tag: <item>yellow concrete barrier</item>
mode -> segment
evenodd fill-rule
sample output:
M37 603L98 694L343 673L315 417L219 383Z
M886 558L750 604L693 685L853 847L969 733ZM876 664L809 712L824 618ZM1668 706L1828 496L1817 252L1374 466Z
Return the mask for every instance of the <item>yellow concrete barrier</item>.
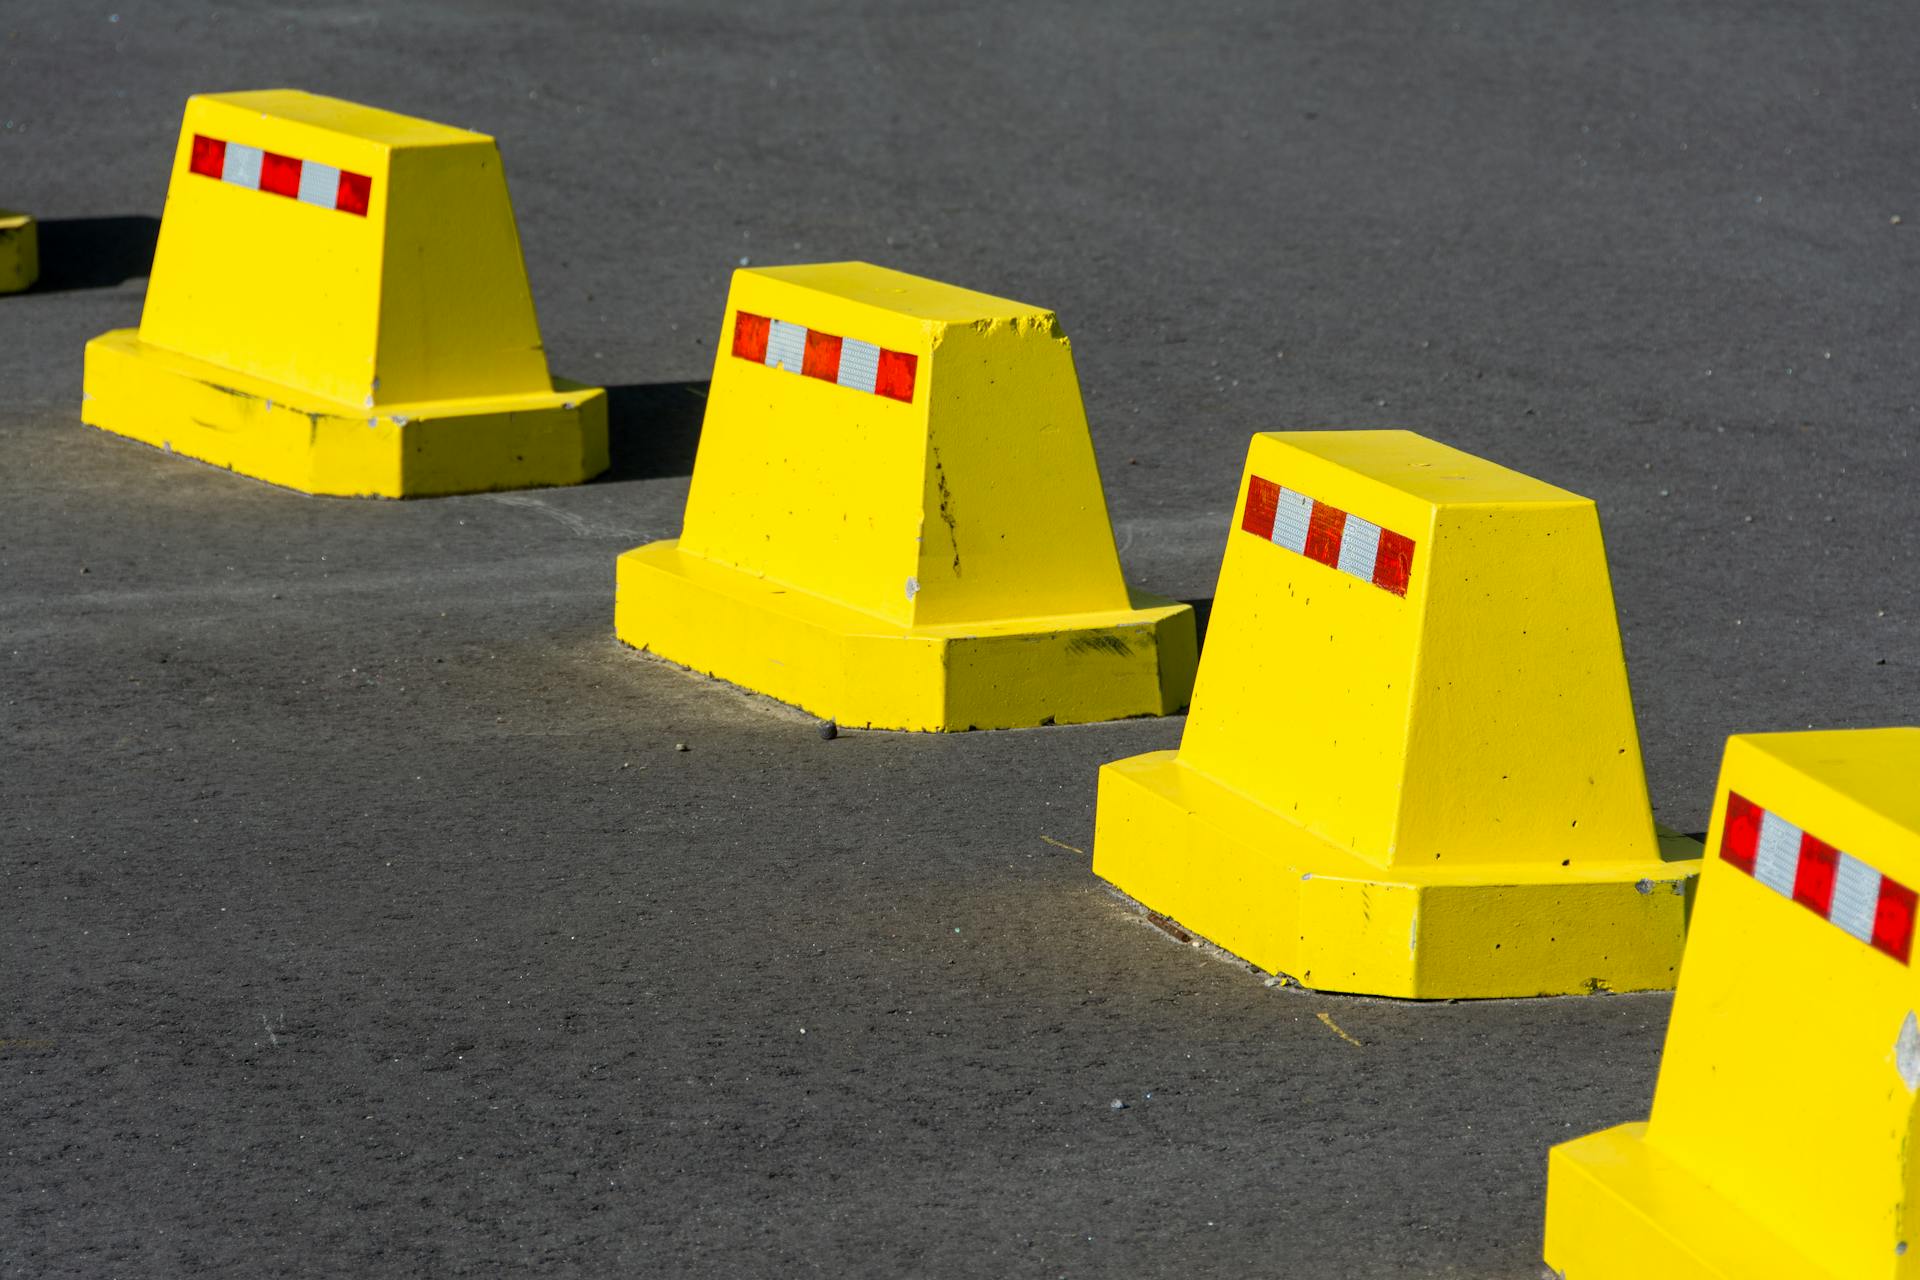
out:
M619 557L615 629L624 642L855 727L935 730L1004 727L1170 713L1186 704L1196 655L1192 609L1129 589L1123 581L1067 340L1051 312L862 263L741 270L734 274L681 538L637 548Z
M1669 987L1680 959L1687 884L1697 869L1697 844L1661 841L1652 822L1597 516L1592 501L1404 431L1263 433L1251 445L1181 748L1110 763L1101 769L1093 870L1147 906L1259 966L1320 989L1422 998L1528 995Z
M19 292L31 286L38 279L39 267L37 223L26 214L0 209L0 294Z
M1920 1276L1920 1012L1920 979L1912 965L1916 888L1920 888L1920 728L1737 735L1728 742L1715 799L1705 867L1649 1121L1617 1127L1552 1148L1549 1164L1545 1256L1569 1280L1906 1280Z
M95 426L278 484L320 494L400 497L581 482L606 467L605 392L549 376L498 151L488 136L294 90L195 96L188 101L140 328L107 333L87 344L82 419Z

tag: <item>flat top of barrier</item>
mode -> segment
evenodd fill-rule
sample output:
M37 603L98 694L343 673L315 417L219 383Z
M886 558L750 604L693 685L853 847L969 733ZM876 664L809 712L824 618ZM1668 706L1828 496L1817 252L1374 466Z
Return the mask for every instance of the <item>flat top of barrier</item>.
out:
M1914 785L1920 773L1920 727L1904 726L1857 730L1822 730L1740 734L1737 739L1908 831L1920 832L1920 788ZM1754 794L1751 799L1764 805L1769 797Z
M1451 505L1540 503L1560 505L1591 502L1585 497L1448 446L1410 431L1398 430L1268 431L1269 437L1430 503Z
M487 135L334 98L291 89L278 89L195 95L190 101L220 104L255 111L264 117L326 129L380 145L404 147L468 144L493 140Z
M961 323L1000 319L1026 319L1050 323L1054 313L1042 308L970 290L864 262L844 262L746 269L740 275L759 276L819 291L852 301L927 321Z
M5 209L0 207L0 227L10 228L22 225L31 220L29 215Z

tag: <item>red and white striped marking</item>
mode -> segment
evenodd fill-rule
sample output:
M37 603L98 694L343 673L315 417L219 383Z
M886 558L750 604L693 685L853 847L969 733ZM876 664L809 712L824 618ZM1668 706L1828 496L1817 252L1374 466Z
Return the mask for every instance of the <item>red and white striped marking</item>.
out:
M1916 892L1737 794L1729 792L1720 857L1787 898L1794 900L1849 934L1905 964L1909 963L1916 911Z
M196 134L192 141L190 172L250 189L280 195L325 208L362 216L367 215L372 178L318 163Z
M908 403L912 402L918 358L913 354L889 350L859 340L831 335L789 322L740 311L736 315L732 352L737 357L844 386Z
M1241 526L1243 530L1402 597L1406 596L1415 544L1412 539L1256 475L1250 479Z

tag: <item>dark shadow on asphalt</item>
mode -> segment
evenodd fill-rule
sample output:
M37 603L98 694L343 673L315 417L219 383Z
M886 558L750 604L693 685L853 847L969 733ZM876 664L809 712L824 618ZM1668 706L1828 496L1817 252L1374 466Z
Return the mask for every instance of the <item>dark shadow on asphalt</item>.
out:
M38 293L115 287L130 279L146 277L150 272L160 223L157 218L144 215L115 216L41 220L38 224L40 276L35 288Z
M612 481L691 476L705 410L709 383L701 381L607 386L610 466L600 479Z
M1180 602L1188 605L1193 609L1195 617L1197 651L1203 651L1213 603L1213 597L1185 600Z

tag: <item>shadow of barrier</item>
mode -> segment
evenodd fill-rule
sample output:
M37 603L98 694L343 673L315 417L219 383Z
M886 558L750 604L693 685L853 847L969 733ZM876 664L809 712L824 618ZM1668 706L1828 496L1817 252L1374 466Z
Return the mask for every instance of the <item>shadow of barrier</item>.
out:
M608 408L609 467L597 480L601 482L691 476L706 410L709 383L705 380L606 386Z
M35 292L52 292L110 288L150 274L160 225L159 219L145 215L110 216L40 220L39 229L41 271Z

